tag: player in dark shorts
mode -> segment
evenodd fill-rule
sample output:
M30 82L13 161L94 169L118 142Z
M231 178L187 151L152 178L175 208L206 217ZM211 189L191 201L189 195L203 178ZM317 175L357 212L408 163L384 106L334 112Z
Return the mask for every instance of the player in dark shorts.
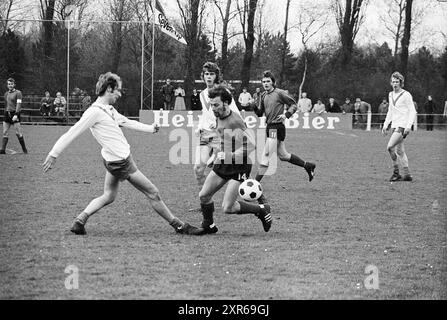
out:
M5 104L5 108L3 124L3 134L2 145L0 150L0 154L6 154L6 146L9 140L8 133L11 126L15 127L17 137L24 153L28 153L25 143L20 124L20 115L22 100L22 94L20 90L15 89L15 80L12 78L8 78L7 83L8 90L4 96Z
M270 206L267 204L255 204L243 201L238 201L238 190L241 183L245 180L249 178L252 166L250 158L250 154L255 148L254 134L247 128L242 118L231 110L229 106L232 101L232 96L225 85L218 85L209 90L210 105L217 119L217 130L219 134L221 143L219 151L213 159L213 170L209 173L199 194L203 218L202 225L203 230L202 234L208 234L215 233L219 230L214 223L213 217L214 207L213 197L215 193L227 184L222 205L223 212L227 214L253 214L261 220L265 232L268 232L271 226L272 220L270 213Z
M292 97L285 91L275 87L275 78L271 72L268 70L263 73L262 83L265 91L262 95L258 106L253 99L251 103L257 116L260 117L265 114L266 118L266 142L256 177L256 181L261 181L264 175L269 174L273 174L276 169L276 157L271 157L277 154L280 160L289 162L293 164L304 168L309 176L309 181L313 180L316 165L310 162L306 162L294 154L288 152L285 147L286 128L284 124L285 118L290 118L297 109L296 103ZM258 200L259 203L266 203L266 199L263 194ZM288 106L287 110L284 114L284 105ZM268 172L269 168L272 172Z

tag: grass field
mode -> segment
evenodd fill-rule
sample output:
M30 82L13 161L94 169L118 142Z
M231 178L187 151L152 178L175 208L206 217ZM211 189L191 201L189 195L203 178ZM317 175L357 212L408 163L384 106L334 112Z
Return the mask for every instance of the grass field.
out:
M309 184L305 171L282 162L276 175L264 179L263 184L273 209L274 222L271 231L265 234L258 219L252 216L228 216L217 210L215 220L220 229L216 235L197 237L179 235L149 207L145 197L126 182L122 184L117 200L89 219L86 236L76 236L68 231L73 218L82 211L91 199L101 194L105 170L101 162L99 146L89 132L85 133L59 157L55 168L46 174L42 173L41 164L53 144L69 127L23 126L29 153L0 155L0 209L0 299L447 299L447 237L446 233L447 207L447 131L412 133L405 143L414 181L390 184L388 180L392 170L386 147L387 140L376 131L366 132L358 130L343 132L288 130L287 149L317 163L317 176ZM159 187L162 198L177 216L196 225L200 224L201 214L187 209L199 207L198 194L191 165L172 165L167 159L171 144L166 129L157 135L125 131L138 167ZM377 266L379 283L378 290L364 288L365 268L369 265ZM79 271L79 289L69 290L65 289L66 266L75 265ZM20 147L14 133L10 132L9 149L19 151ZM220 207L221 192L217 194L216 202Z

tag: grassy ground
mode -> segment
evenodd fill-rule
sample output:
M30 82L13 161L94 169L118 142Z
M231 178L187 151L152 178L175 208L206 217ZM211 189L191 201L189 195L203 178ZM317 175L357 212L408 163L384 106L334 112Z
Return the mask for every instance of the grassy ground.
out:
M276 175L263 179L263 186L273 207L274 223L269 233L264 232L258 219L251 216L226 216L218 209L214 218L221 231L212 236L194 237L179 235L151 209L143 195L126 183L122 183L118 200L89 219L86 236L75 236L68 231L73 218L80 213L90 200L102 192L104 172L98 145L87 131L68 148L58 160L55 168L45 175L41 170L41 163L56 140L68 127L25 126L24 131L30 154L9 154L0 156L0 299L447 299L446 215L447 199L446 153L447 131L414 132L405 143L414 179L412 183L388 183L392 171L390 161L385 149L387 141L378 131L366 132L358 130L346 132L288 131L287 146L289 150L317 163L317 177L309 184L304 170L282 162ZM138 167L158 186L167 205L182 219L197 225L202 221L200 213L187 211L198 206L198 190L195 183L191 165L173 165L167 160L171 144L166 130L157 135L125 131ZM368 290L364 285L365 269L369 264L378 268L379 290ZM63 271L71 264L79 269L79 290L67 290L64 284L68 274ZM12 132L8 149L19 151L20 145ZM223 195L221 191L215 199L219 205Z

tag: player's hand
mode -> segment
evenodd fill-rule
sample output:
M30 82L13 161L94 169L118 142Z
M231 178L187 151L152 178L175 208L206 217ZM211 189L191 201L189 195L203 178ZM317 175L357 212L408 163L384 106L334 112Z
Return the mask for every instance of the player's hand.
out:
M283 120L287 119L286 115L284 114L280 114L277 119L279 120Z
M225 152L220 151L220 153L219 151L216 155L216 160L219 160L220 161L225 159Z
M213 165L216 159L216 155L217 154L213 153L206 163L207 167L211 168Z
M153 124L153 133L155 133L159 132L160 126L157 124Z
M14 115L12 119L13 122L17 122L18 120L18 119L17 115Z
M386 136L388 132L387 128L383 127L382 128L382 133L385 137Z
M199 128L198 127L195 131L195 135L198 137L200 137L200 136L202 132L203 131Z
M42 163L43 169L43 171L46 172L50 169L52 168L52 167L56 162L56 158L50 155L48 155L45 160L43 164Z
M411 130L410 128L405 128L405 129L402 135L404 139L405 138L407 137Z

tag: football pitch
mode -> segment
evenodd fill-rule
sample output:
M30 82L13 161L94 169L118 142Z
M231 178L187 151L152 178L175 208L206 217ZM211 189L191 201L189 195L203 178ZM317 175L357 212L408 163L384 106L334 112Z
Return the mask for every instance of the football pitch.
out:
M275 175L265 177L262 183L272 208L273 224L270 232L265 233L259 220L253 216L224 215L221 210L222 190L216 196L215 221L219 228L218 234L198 237L179 235L151 209L145 197L128 183L122 183L116 201L90 218L86 236L76 236L69 231L73 218L83 210L90 200L102 193L105 171L100 154L100 148L89 131L73 142L57 160L56 166L45 175L40 167L55 141L69 127L23 126L29 154L23 155L14 132L10 131L9 152L19 152L0 156L0 299L335 299L447 299L447 236L446 231L447 209L447 131L420 131L411 133L406 142L406 148L414 181L389 183L393 168L385 147L390 136L384 137L377 131L325 131L287 130L286 146L289 151L317 164L315 179L309 183L305 170L281 162ZM171 165L168 155L173 143L169 141L169 129L163 129L156 135L124 130L138 167L159 189L162 197L173 213L183 220L196 225L200 225L201 213L188 210L199 207L198 191L191 164ZM74 269L78 277L78 287L65 286Z

